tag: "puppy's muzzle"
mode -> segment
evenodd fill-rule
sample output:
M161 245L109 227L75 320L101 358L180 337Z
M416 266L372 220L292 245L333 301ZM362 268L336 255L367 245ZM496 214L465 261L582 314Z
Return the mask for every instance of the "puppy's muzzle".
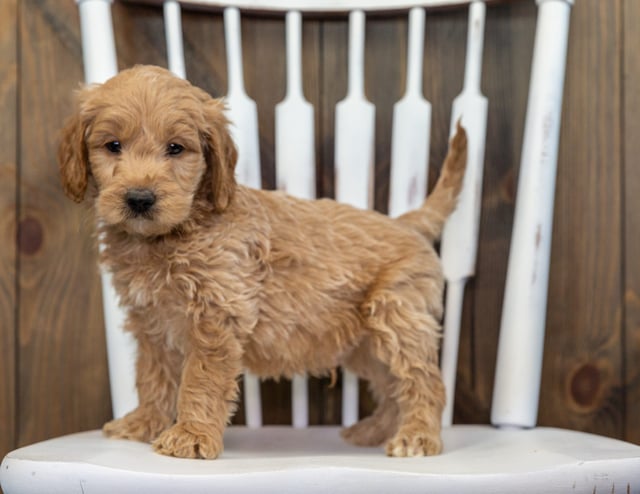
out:
M132 189L126 192L125 199L127 206L132 213L136 215L141 215L147 213L156 202L156 196L153 191L143 188L135 188L137 189Z

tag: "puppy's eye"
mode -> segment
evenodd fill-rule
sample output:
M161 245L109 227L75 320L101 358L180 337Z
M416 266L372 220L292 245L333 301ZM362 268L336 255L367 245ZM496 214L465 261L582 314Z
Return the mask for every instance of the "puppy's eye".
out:
M167 147L167 154L172 156L179 155L185 149L182 145L174 143L170 143Z
M118 141L111 141L107 143L106 142L105 146L108 151L115 154L119 154L121 151L121 143Z

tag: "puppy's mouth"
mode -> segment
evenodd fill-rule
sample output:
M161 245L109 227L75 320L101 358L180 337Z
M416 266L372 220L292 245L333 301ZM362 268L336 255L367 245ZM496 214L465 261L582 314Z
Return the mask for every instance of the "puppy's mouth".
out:
M119 227L129 234L146 237L154 237L164 235L168 233L172 230L172 226L159 221L159 213L154 214L153 210L146 211L141 213L135 213L127 210L122 213L122 221L118 223Z
M122 215L125 221L137 221L135 220L144 221L153 221L154 217L154 208L141 212L133 211L127 207L123 207Z

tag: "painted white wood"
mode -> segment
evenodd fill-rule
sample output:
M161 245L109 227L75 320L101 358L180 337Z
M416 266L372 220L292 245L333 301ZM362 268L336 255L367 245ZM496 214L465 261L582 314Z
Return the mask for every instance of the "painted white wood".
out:
M257 107L255 101L248 96L245 90L243 68L240 13L237 8L231 7L224 10L224 21L228 82L228 91L226 97L227 110L226 114L231 123L230 131L238 149L238 159L236 167L236 177L239 183L254 188L261 188L261 172L258 121Z
M443 233L441 248L443 268L447 284L447 291L455 294L456 307L452 301L447 301L447 311L445 315L443 344L442 349L442 369L447 397L447 401L443 414L443 425L450 425L452 421L460 325L460 315L463 303L464 281L475 274L480 214L488 101L481 93L480 89L484 35L485 3L477 0L470 5L469 14L464 85L462 92L454 101L452 110L451 135L455 132L456 124L460 119L468 134L468 156L463 189L456 209L447 221Z
M390 183L389 216L394 217L421 206L426 194L429 159L429 153L431 122L431 104L423 97L422 82L425 13L424 9L418 7L411 9L409 15L409 23L406 90L403 98L394 105L391 150L391 176Z
M239 9L233 7L224 9L224 20L225 42L227 60L228 90L225 100L227 106L226 115L230 122L229 129L238 151L238 158L236 166L236 178L239 183L254 188L261 188L261 174L257 106L247 94L245 90L243 68L241 33L241 21ZM259 378L246 371L243 377L244 387L245 420L248 427L254 428L262 426L262 411Z
M278 188L296 196L308 199L314 199L316 194L315 165L314 108L304 97L302 83L302 20L300 12L292 11L286 14L287 85L285 99L276 105L275 118L276 147L275 151L276 161L276 179Z
M348 427L359 421L359 379L357 375L347 370L343 370L342 377L342 393L341 416L341 422L344 427Z
M336 199L341 202L365 209L370 207L372 199L371 189L373 173L374 159L375 105L366 100L364 92L365 15L363 11L352 11L349 18L348 91L346 97L337 104L335 114L335 155Z
M365 13L357 9L349 14L348 90L346 97L337 104L335 115L335 177L336 200L363 209L369 208L372 203L371 192L373 181L375 117L375 106L365 99L364 87ZM358 421L358 377L348 371L343 371L342 422L346 427Z
M275 118L276 150L276 180L278 189L283 190L290 194L307 199L314 199L316 195L314 117L314 107L304 98L302 82L302 17L299 11L291 11L286 13L286 35L287 87L284 100L276 105ZM308 426L308 388L306 375L295 375L292 382L292 424L297 428Z
M292 382L292 426L295 428L304 428L308 426L308 419L309 415L308 410L308 379L306 374L294 375Z
M118 72L114 37L112 25L111 6L113 0L77 0L80 18L81 34L83 49L83 63L86 84L102 83L113 76Z
M473 0L421 0L417 1L399 0L227 0L185 0L180 3L200 7L209 7L218 8L232 6L237 7L243 10L259 12L285 12L293 10L304 12L333 13L346 13L355 10L388 12L408 10L413 7L436 8L467 5ZM488 3L498 0L487 0Z
M444 336L441 349L441 372L446 394L446 400L445 407L443 411L442 423L443 427L452 426L457 372L459 341L465 287L467 278L447 281L446 290L444 327L443 330Z
M262 427L262 409L260 383L259 377L245 370L243 377L244 393L243 393L245 413L245 422L247 426L252 429Z
M557 159L570 10L570 2L563 0L547 0L539 3L539 9L532 65L530 88L520 169L515 213L502 316L492 408L492 424L531 427L536 425L542 363L550 255Z
M183 38L181 16L181 10L179 2L175 0L169 0L164 2L163 7L163 11L165 30L165 34L167 49L168 66L169 70L179 77L186 78L186 72L183 47Z
M114 417L120 417L135 408L138 403L137 391L135 384L135 363L137 346L133 337L122 330L125 316L118 303L118 297L112 284L110 273L102 269L101 274L102 292L112 407ZM102 83L116 74L118 70L112 24L110 0L78 0L81 29L86 84Z
M284 427L265 427L256 431L232 426L225 434L225 449L220 459L212 461L199 461L171 458L154 454L149 445L132 441L104 439L98 431L76 434L36 444L10 453L1 464L0 477L5 494L63 493L68 494L136 494L150 492L157 494L191 493L315 493L350 494L450 492L458 494L485 492L496 494L531 493L640 493L640 447L612 439L583 433L547 428L528 430L500 430L485 426L457 426L443 430L444 454L435 457L398 459L386 457L382 448L359 448L345 444L336 427L314 427L303 429Z
M138 398L135 380L135 367L137 351L137 343L131 334L123 331L125 315L118 302L118 297L113 287L111 274L102 269L101 274L101 280L108 364L112 409L114 418L118 418L138 407Z

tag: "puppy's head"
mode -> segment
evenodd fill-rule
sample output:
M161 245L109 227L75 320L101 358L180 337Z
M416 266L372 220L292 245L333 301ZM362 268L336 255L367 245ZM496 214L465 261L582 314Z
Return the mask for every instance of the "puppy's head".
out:
M160 235L170 232L190 217L197 197L207 198L215 212L222 212L231 202L236 185L234 175L237 153L227 128L223 104L187 82L158 67L138 66L122 72L102 85L90 86L79 91L77 108L64 127L58 153L58 160L65 193L76 202L82 202L91 183L96 188L95 207L99 219L109 225L117 226L128 232L148 236Z

